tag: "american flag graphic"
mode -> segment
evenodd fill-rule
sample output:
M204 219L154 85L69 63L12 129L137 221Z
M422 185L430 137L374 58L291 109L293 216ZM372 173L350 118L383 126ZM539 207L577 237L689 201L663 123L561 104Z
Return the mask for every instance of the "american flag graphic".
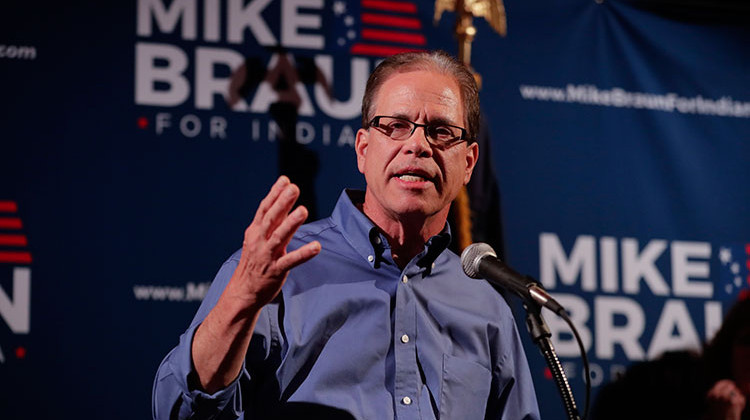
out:
M28 242L26 235L22 233L23 224L18 214L18 207L16 202L0 200L0 264L4 263L11 264L30 264L32 260L31 253L27 250Z
M721 264L720 273L720 285L716 292L725 294L723 296L733 296L737 295L742 298L750 294L750 244L727 244L719 247L719 252L718 257Z
M410 2L383 0L362 0L358 2L350 2L335 0L332 5L336 26L334 42L337 48L347 50L352 55L384 57L402 52L425 50L427 43L419 17L416 3Z

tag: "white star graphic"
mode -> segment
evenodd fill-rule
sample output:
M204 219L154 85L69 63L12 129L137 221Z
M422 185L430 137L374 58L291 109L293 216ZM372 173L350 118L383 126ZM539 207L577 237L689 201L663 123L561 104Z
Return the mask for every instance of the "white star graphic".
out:
M349 30L347 33L347 37L350 39L354 39L356 36L356 32L353 30Z
M353 16L349 15L348 15L344 17L344 22L346 26L351 26L354 24L354 20Z
M333 10L335 15L338 16L343 14L346 13L346 2L342 1L335 1L333 4Z
M731 270L733 274L738 274L740 270L740 265L736 262L731 265Z
M719 258L722 263L726 265L727 264L732 260L732 254L731 249L727 248L721 248L719 254Z

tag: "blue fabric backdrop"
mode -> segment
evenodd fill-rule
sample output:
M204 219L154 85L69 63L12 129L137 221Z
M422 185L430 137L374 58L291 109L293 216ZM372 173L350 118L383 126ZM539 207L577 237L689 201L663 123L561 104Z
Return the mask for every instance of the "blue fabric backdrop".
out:
M167 1L32 3L13 0L3 5L0 19L0 396L1 418L149 418L151 384L157 365L189 322L206 288L222 261L241 245L242 233L260 200L283 166L301 170L319 217L328 214L342 188L364 186L354 161L353 136L359 126L359 101L367 74L384 55L402 49L440 48L456 53L452 12L433 25L433 2L349 2L325 0ZM483 77L482 106L491 142L490 156L502 199L501 213L485 224L503 225L505 261L544 283L570 311L585 339L594 377L594 391L632 363L677 348L696 347L716 330L728 305L750 287L750 82L749 26L731 12L694 15L644 8L641 2L576 0L535 2L507 0L508 34L502 38L479 18L471 63ZM584 403L581 359L566 325L547 313L554 340L580 407ZM538 351L526 342L544 419L565 418L559 396ZM275 120L296 118L291 145L280 140L286 127ZM273 79L271 69L284 67L284 57L291 60L283 80ZM522 308L517 312L524 337Z

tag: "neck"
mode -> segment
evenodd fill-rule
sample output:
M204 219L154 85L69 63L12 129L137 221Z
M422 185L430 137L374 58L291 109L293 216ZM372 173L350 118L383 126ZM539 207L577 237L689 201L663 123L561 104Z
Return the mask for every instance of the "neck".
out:
M391 214L384 211L365 196L365 201L362 205L362 211L385 235L390 244L393 260L402 269L415 256L423 251L425 244L429 238L440 233L444 228L448 215L449 207L431 215L419 214Z

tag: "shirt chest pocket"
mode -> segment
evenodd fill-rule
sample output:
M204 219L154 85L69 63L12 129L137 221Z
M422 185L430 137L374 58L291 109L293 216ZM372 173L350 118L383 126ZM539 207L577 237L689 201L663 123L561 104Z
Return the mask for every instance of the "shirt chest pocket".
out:
M491 385L491 372L481 365L471 361L448 355L444 355L440 396L440 419L450 420L455 419L480 419L484 418Z

